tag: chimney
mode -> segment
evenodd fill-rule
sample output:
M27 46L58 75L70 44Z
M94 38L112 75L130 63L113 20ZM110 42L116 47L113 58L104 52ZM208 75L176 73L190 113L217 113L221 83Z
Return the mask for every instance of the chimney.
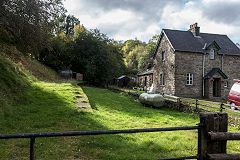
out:
M191 25L190 24L190 28L191 29L187 30L192 32L194 36L200 36L200 27L196 26L199 24L196 23Z
M147 70L150 70L152 67L152 63L148 63L147 66Z

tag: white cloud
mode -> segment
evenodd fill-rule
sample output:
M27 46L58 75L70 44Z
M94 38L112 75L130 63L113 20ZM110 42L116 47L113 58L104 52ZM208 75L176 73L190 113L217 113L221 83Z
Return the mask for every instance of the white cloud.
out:
M201 32L210 33L227 34L233 41L239 41L240 39L240 15L238 12L240 5L240 0L188 0L190 1L183 0L179 1L173 0L166 1L144 0L127 0L123 1L115 0L67 0L63 3L71 15L72 14L79 18L82 24L88 28L97 28L101 30L101 32L105 33L112 38L119 40L124 40L137 38L143 41L147 41L155 34L159 34L161 28L167 28L181 30L187 30L192 23L198 22Z
M203 3L209 4L210 3L222 3L229 2L227 3L239 2L239 0L226 0L228 1L224 0L203 0Z
M115 10L113 11L104 13L100 13L96 16L98 17L94 17L90 14L82 14L79 16L78 17L80 20L82 24L88 28L98 28L103 24L116 24L127 23L135 18L133 13L132 13L128 11L119 10Z
M196 22L200 22L202 16L201 11L196 8L195 7L195 3L191 1L187 3L186 3L184 7L185 8L178 8L172 5L168 5L164 8L160 23L164 26L168 28L175 29L188 29L188 26Z
M184 7L179 9L174 6L170 5L167 5L164 9L160 23L166 28L186 30L189 29L189 25L194 23L197 22L200 27L200 32L209 33L221 34L225 34L229 36L233 41L239 41L240 37L240 27L237 26L239 25L234 25L235 22L232 24L221 22L216 21L212 19L205 15L204 7L208 6L205 2L209 3L218 2L220 1L218 0L204 0L202 4L200 1L190 1L186 3ZM211 8L210 6L208 9Z

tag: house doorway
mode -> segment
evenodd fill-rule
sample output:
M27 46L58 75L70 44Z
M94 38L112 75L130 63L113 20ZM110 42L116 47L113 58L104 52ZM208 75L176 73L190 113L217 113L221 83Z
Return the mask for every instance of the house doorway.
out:
M221 97L221 79L219 78L214 78L213 85L213 97Z
M144 88L146 85L147 87L147 77L145 76Z

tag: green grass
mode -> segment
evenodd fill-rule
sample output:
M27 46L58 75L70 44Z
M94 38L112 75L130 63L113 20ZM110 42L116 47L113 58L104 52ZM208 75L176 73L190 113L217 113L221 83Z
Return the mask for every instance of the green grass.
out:
M129 92L138 93L142 94L140 93L145 93L145 91L141 91L140 88L137 88L136 90L128 88L123 88L116 86L108 86L111 88L119 90L123 92Z
M204 101L198 101L198 107L209 111L215 112L219 112L220 110L220 103L223 102L221 103L226 103L226 100L215 100L200 98L181 98L182 103L183 102L186 102L190 104L191 106L195 108L196 104L195 106L196 100L194 99L202 100ZM224 112L228 113L228 115L233 117L240 118L240 114L235 112L223 109L223 113ZM168 96L164 96L164 98L175 100L178 100L174 97ZM205 106L202 105L214 106L212 107L219 107L217 108L213 108ZM224 105L223 108L230 109L230 107ZM215 103L218 102L218 104ZM192 104L193 103L195 104Z
M219 104L213 103L215 102L214 100L212 104L210 100L207 101L209 102L198 101L198 105L199 103L198 107L209 111L218 112L220 111L220 102ZM225 110L223 109L223 113L224 112L228 113L229 116L240 118L240 114L232 111ZM196 103L196 101L195 100L185 99L181 99L181 101L191 103ZM205 106L203 106L200 104L216 107L218 107L218 110L217 108L213 108ZM225 108L230 109L230 107L228 106L223 106L224 109ZM191 106L195 107L195 104L191 104Z
M17 95L19 95L23 89L27 87L30 83L29 84L29 79L24 72L20 69L18 70L18 74L16 73L15 68L17 68L17 65L13 63L10 59L0 54L0 97L0 108L9 104L11 104L18 99Z
M36 61L30 59L20 55L13 46L4 50L5 55L10 55L9 57L0 55L0 134L26 133L53 132L102 130L115 129L149 128L162 127L189 126L193 126L200 122L197 115L177 112L168 108L154 109L145 107L131 97L103 89L87 87L81 88L76 85L77 82L64 82L58 80L54 82L57 78L55 73ZM173 132L165 132L145 133L91 136L66 137L48 138L36 138L36 158L45 160L82 159L154 159L190 155L196 155L197 151L197 131L177 131ZM25 160L29 159L29 139L12 139L4 140L0 139L0 160L17 159ZM87 95L93 110L87 111L81 111L75 104L78 98L84 98L83 90ZM240 143L237 141L228 143L228 153L240 152ZM229 127L230 131L240 131L235 128ZM16 67L19 73L15 72Z
M23 92L18 104L11 106L2 113L0 121L0 134L12 133L43 132L80 131L118 129L145 128L184 126L195 126L199 121L198 116L174 111L167 108L155 109L145 107L131 97L103 89L87 87L83 87L83 90L87 95L94 111L89 112L83 111L78 111L74 104L77 96L82 94L81 88L72 83L57 83L41 82L37 81L28 86L26 90ZM92 136L65 137L51 138L36 138L36 158L39 159L131 159L154 159L179 156L196 155L197 151L197 131L175 131L173 132L139 133L133 134L104 135ZM0 159L28 159L29 149L29 139L12 139L10 140L0 140ZM229 152L240 152L239 146L240 142L235 142L228 145ZM239 131L236 129L230 128L231 131Z

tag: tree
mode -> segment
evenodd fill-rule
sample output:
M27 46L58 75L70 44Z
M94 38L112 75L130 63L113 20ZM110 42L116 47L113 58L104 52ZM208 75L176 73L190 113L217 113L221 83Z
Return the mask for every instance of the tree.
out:
M56 32L59 34L59 33L64 32L67 36L75 34L74 33L74 28L75 26L80 24L80 20L74 16L72 15L68 15L64 14L62 15L56 20L57 30Z
M113 40L109 39L106 35L101 33L98 29L88 31L85 27L79 25L75 27L73 39L74 40L72 54L74 57L72 65L73 70L84 74L85 79L90 83L98 86L102 86L104 85L115 76L119 76L124 70L124 66L123 59L122 55L118 46Z
M72 43L71 39L68 38L65 33L62 32L62 33L54 37L50 40L50 44L51 46L52 47L43 49L41 53L40 52L39 60L43 63L56 70L70 69L71 68L71 64L74 58L72 55L71 50L72 52Z
M130 53L129 52L133 50L137 45L141 44L143 43L138 40L128 40L124 42L122 49L124 56L124 57L128 57L126 56Z
M144 49L145 49L143 44L135 46L135 48L131 51L129 53L127 57L126 58L127 63L127 67L131 69L138 69L139 62L139 58L144 56Z
M138 73L143 71L147 69L147 67L153 63L152 58L153 55L157 44L158 38L159 40L159 35L154 35L151 39L147 44L142 42L138 40L128 40L122 45L122 49L124 56L124 60L127 67L127 73L132 75L136 75Z
M55 27L54 23L54 19L55 19L61 14L65 11L61 0L2 0L0 4L1 4L0 18L0 27L1 31L3 31L0 38L4 41L11 43L17 46L21 51L25 52L29 52L37 58L40 50L44 47L48 45L48 40L51 36Z

